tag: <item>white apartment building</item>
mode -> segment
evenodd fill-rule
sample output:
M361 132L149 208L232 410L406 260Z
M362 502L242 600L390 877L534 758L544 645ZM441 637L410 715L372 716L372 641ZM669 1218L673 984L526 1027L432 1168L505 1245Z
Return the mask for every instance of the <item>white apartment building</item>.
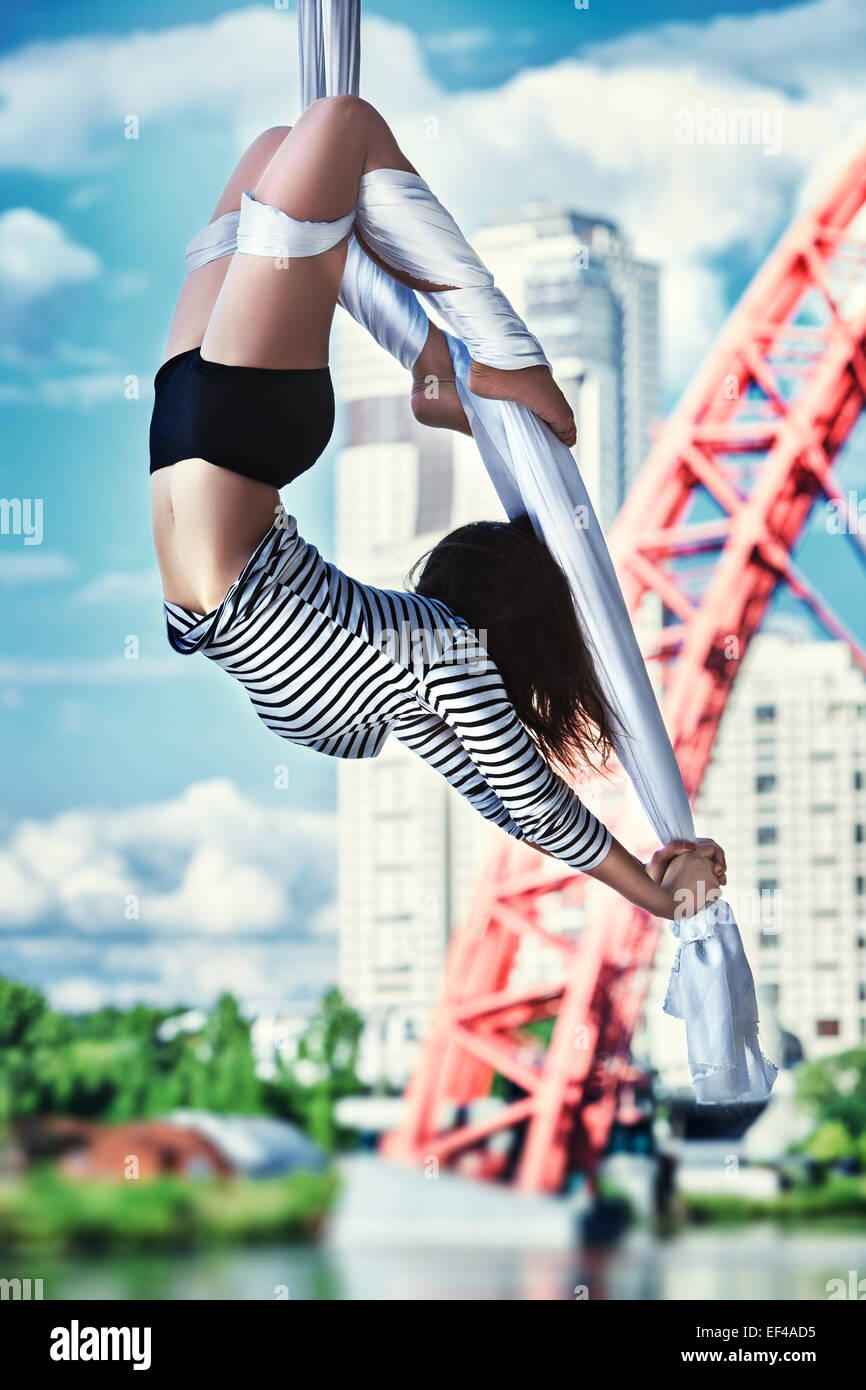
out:
M727 899L734 908L756 983L763 1030L768 1046L778 1046L777 1025L798 1038L807 1057L818 1057L866 1043L866 679L853 663L849 649L840 641L798 640L772 628L754 638L729 701L695 810L696 833L710 835L725 847L728 865ZM678 1069L685 1079L684 1026L661 1015L664 986L673 951L672 940L665 939L658 955L653 992L644 1017L651 1059L671 1080Z

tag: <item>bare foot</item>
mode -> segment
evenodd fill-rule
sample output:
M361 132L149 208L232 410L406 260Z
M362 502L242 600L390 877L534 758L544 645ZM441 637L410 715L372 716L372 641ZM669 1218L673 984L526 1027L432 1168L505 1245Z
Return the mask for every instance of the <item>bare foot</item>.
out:
M500 369L472 361L469 373L469 385L473 393L488 399L510 400L524 405L547 423L560 440L570 448L576 443L577 434L573 411L553 377L549 367L540 364L514 370Z
M441 330L431 322L426 343L413 368L413 385L411 397L412 410L419 423L432 427L445 428L471 435L471 430L458 394L453 366L445 337Z

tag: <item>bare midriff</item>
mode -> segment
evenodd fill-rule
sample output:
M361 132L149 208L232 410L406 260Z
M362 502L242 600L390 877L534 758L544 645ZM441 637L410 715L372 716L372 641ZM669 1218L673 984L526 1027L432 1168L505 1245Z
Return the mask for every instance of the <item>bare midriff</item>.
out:
M268 484L254 481L200 458L189 458L151 474L152 519L156 553L166 600L205 615L218 606L275 520L280 503L279 491Z

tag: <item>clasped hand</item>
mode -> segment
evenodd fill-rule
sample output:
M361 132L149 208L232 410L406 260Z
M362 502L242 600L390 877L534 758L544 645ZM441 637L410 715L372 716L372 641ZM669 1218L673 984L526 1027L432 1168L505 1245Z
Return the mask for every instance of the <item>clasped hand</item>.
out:
M726 862L724 852L716 842L706 837L693 841L675 840L660 848L645 867L650 877L668 893L671 907L670 919L683 919L693 915L709 902L721 897L721 888L726 882Z

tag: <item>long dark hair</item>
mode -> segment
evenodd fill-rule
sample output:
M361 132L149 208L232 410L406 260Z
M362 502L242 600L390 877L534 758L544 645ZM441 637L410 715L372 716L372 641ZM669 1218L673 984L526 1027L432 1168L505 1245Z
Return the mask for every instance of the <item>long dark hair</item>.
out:
M582 632L567 579L544 542L537 536L527 515L506 523L483 521L462 526L446 536L414 566L408 579L417 594L440 601L478 633L501 675L513 707L544 755L572 770L581 762L603 765L611 757L616 721L600 686L589 647Z

